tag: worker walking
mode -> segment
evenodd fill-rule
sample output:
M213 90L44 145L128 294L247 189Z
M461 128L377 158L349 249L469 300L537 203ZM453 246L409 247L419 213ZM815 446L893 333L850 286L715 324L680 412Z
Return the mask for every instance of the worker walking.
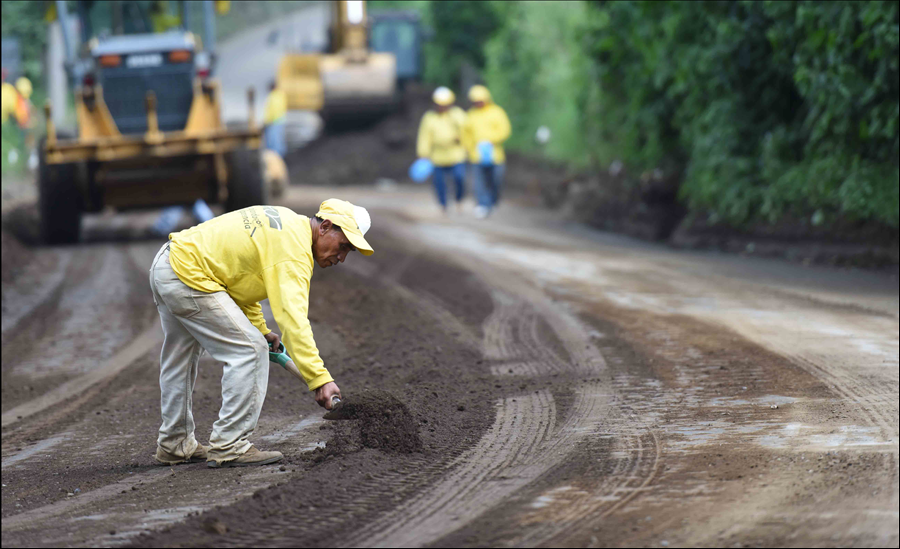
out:
M364 236L372 223L367 210L336 198L324 201L314 219L299 215L286 207L254 206L231 212L181 232L169 234L169 241L158 251L150 270L150 285L161 319L164 335L160 366L162 424L159 430L156 460L165 465L204 460L210 468L273 464L284 456L277 451L260 451L248 440L256 426L267 391L270 349L278 350L282 339L267 327L259 301L268 298L275 319L284 334L284 344L319 405L329 409L340 391L319 355L308 318L309 290L315 262L323 269L343 262L352 250L369 256L374 252ZM203 349L224 365L222 380L222 404L207 447L197 443L192 408L192 394Z
M434 165L432 179L438 200L443 210L447 212L447 202L445 180L451 176L455 184L455 197L458 209L465 194L465 167L466 153L462 143L462 131L465 120L465 112L455 105L455 94L447 87L438 87L433 94L435 109L427 111L421 121L418 133L417 146L417 156L429 159Z
M285 132L287 108L287 98L286 94L282 89L278 87L276 81L272 80L269 87L269 93L264 106L264 129L265 147L276 152L283 158L287 155L287 149Z
M471 105L467 115L463 131L463 142L467 150L478 200L476 216L483 218L490 214L497 204L501 194L506 158L502 144L510 137L511 127L507 114L502 108L494 103L487 88L482 85L475 85L470 88L468 95Z

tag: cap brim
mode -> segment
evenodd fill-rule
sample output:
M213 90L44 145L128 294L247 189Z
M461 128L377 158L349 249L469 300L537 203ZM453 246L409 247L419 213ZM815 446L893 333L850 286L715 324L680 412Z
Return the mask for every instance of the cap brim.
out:
M362 255L369 256L375 253L373 249L361 234L350 230L344 230L344 234L350 242Z

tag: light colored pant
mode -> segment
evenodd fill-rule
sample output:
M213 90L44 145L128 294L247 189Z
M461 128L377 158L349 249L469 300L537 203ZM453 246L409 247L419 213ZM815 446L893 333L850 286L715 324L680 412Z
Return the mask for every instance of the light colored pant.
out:
M160 361L160 377L162 424L159 430L158 446L177 457L189 457L198 446L194 431L195 427L192 411L192 395L198 371L198 361L204 349L217 361L224 363L222 382L222 405L211 435L209 459L224 461L237 458L252 446L248 439L256 427L266 394L269 373L268 346L264 336L250 322L226 291L207 293L190 288L180 280L170 265L168 243L157 254L150 270L150 284L161 319L164 337Z

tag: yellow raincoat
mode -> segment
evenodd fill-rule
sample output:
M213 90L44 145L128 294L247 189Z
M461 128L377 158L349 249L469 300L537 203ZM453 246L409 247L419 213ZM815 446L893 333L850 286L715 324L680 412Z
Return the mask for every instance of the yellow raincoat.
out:
M466 161L466 152L462 144L462 132L466 117L463 109L453 106L442 114L435 111L428 111L423 117L420 124L417 143L417 156L425 158L429 158L435 166L444 167L456 165Z
M477 164L481 162L481 157L478 147L478 143L485 141L493 143L493 164L504 164L506 159L502 143L510 137L511 127L507 114L501 107L488 100L482 108L470 108L467 115L463 131L463 143L468 153L470 162Z
M6 123L10 116L15 114L18 98L18 93L15 87L11 84L7 82L2 82L2 123Z
M310 389L314 390L333 380L320 357L308 318L310 280L313 274L312 235L309 218L298 214L287 208L275 206L254 206L225 214L189 229L169 235L171 266L180 279L189 287L207 293L226 291L264 336L271 331L266 325L259 301L268 298L275 319L282 331L283 343Z
M270 92L266 100L264 111L264 124L269 125L283 120L287 112L287 97L285 92L280 88L277 87Z

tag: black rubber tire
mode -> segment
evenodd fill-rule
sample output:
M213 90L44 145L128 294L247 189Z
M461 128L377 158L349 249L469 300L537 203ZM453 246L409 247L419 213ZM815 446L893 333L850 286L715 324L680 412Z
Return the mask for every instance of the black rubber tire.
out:
M228 154L227 160L229 176L228 185L228 196L225 206L228 211L232 211L251 206L268 204L268 192L264 179L263 164L260 149L249 149L245 147L241 147Z
M44 145L47 137L43 137L38 144L38 154L39 158L38 177L39 203L42 239L47 244L67 244L78 243L80 236L82 205L82 199L77 183L77 169L75 163L59 164L47 164Z

